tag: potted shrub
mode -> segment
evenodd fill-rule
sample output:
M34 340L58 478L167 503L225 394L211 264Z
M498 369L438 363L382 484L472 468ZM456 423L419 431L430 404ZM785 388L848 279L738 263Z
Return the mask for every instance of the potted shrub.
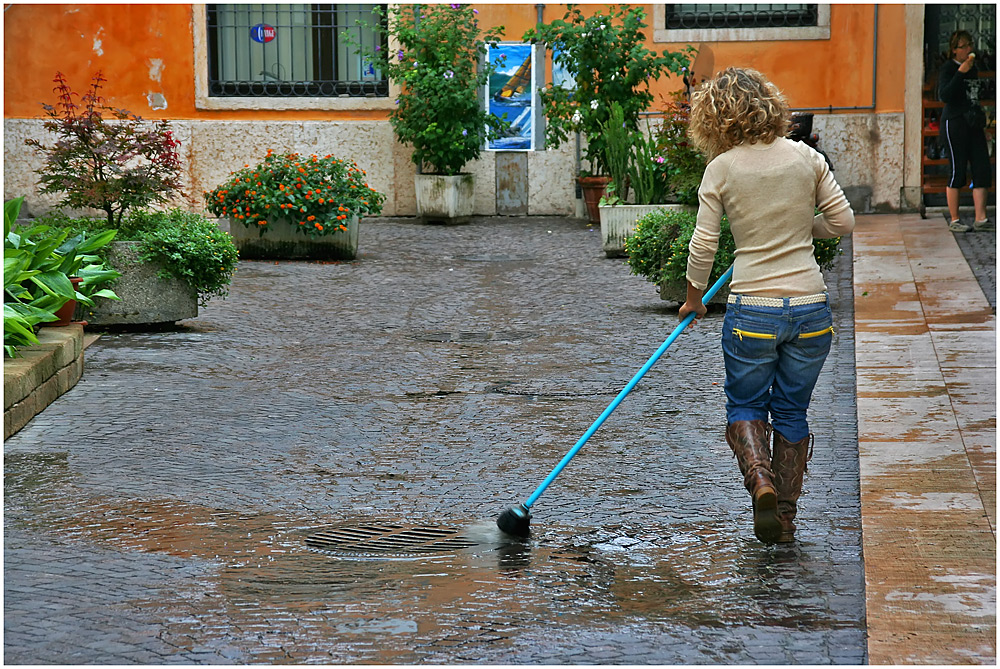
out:
M436 5L390 5L387 11L377 10L388 37L393 40L393 51L387 54L386 43L370 48L357 46L358 53L385 70L388 79L400 88L397 105L390 115L390 121L399 142L413 147L412 160L418 168L415 177L417 215L427 222L461 223L467 221L474 211L474 175L461 172L467 163L478 158L488 139L496 138L506 124L482 108L483 90L496 66L486 61L487 45L495 45L503 33L502 25L481 33L476 15L478 11L470 6L453 3Z
M82 97L77 95L60 72L55 76L57 105L42 104L48 117L45 127L59 138L52 146L32 139L26 142L45 157L39 171L42 193L65 193L60 205L74 210L95 209L104 211L105 219L71 218L59 210L43 218L44 223L70 229L70 235L82 232L98 234L118 228L118 237L103 252L108 264L123 273L113 286L123 299L117 303L100 302L85 313L90 325L138 325L168 323L197 315L199 289L184 278L163 278L166 271L151 249L140 255L135 244L142 241L133 215L152 205L167 203L179 186L180 164L177 149L179 145L166 120L149 123L133 113L108 106L100 95L105 80L99 71ZM177 254L199 258L202 245L230 245L228 251L206 251L208 255L231 254L232 264L221 263L218 270L228 278L235 266L236 251L226 236L214 237L202 216L202 225L180 226L181 232L192 237L173 240ZM77 315L92 305L85 303L78 307ZM128 227L133 235L120 234ZM167 232L157 229L157 234L165 236Z
M625 241L631 273L640 276L657 285L662 299L683 303L686 298L687 283L686 278L688 254L688 246L695 229L697 214L692 211L659 210L648 214L639 220L634 234ZM713 284L733 262L735 255L735 244L727 219L724 215L721 225L721 233L709 285ZM829 269L840 252L839 246L840 238L813 240L814 256L821 269ZM730 291L726 285L713 297L710 303L724 303Z
M599 205L603 249L608 257L625 256L625 239L633 234L637 221L646 214L659 209L695 211L697 203L697 191L706 166L704 158L687 139L687 106L674 103L668 104L658 128L647 127L646 133L628 130L623 120L620 106L615 102L604 132L610 179L607 193Z
M589 168L579 174L590 219L597 223L600 218L598 204L608 181L607 141L602 132L608 121L612 103L617 102L622 107L624 128L631 132L637 132L641 112L648 109L654 98L648 86L651 79L658 79L665 73L678 74L689 65L692 48L687 46L680 52L665 50L660 54L646 47L645 10L638 6L622 5L610 7L608 15L599 10L588 18L575 5L569 5L563 18L527 31L524 40L541 41L554 50L555 64L563 67L574 82L574 87L548 86L539 93L547 121L546 144L557 147L574 133L581 133L586 140L584 155Z
M166 119L150 124L131 112L106 105L99 92L105 80L100 71L92 78L89 89L76 105L73 97L79 97L70 87L62 73L57 73L54 80L59 101L56 106L42 104L48 119L43 125L59 139L50 147L30 138L25 142L44 156L44 164L39 170L42 193L65 193L60 207L103 209L107 217L107 228L117 228L127 210L165 202L180 185L180 163L176 149L180 144L174 138Z
M238 262L238 252L231 238L212 221L200 214L179 209L164 211L135 210L123 220L115 241L102 251L106 263L121 272L121 277L111 285L121 298L119 302L77 306L76 316L92 326L129 326L162 324L197 317L199 305L203 306L214 296L224 297ZM38 219L38 223L70 229L71 233L102 229L106 221L90 218L71 218L58 211Z
M233 172L227 181L205 194L208 212L229 219L230 232L243 258L315 258L349 260L357 256L360 217L379 215L385 196L367 185L364 171L354 163L348 163L331 155L304 157L296 153L277 154L269 150L262 163Z

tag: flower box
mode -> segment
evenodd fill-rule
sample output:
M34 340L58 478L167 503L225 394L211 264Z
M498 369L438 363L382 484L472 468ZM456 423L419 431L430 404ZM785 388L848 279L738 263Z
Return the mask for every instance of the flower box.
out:
M115 241L108 245L107 264L123 274L110 286L121 299L117 300L98 299L93 306L77 305L75 319L87 322L89 326L128 326L172 323L198 316L198 292L186 282L177 278L164 278L159 275L165 268L160 262L142 261L141 241Z
M353 215L344 222L348 230L313 236L298 230L299 224L282 219L269 221L263 235L255 228L251 228L241 223L230 221L230 233L242 259L301 259L354 260L357 255L359 239L359 216Z
M627 254L625 250L625 239L635 232L637 222L644 216L652 212L660 210L679 211L696 211L695 207L677 204L655 204L645 205L625 204L599 205L602 244L607 258L625 257Z
M474 198L475 182L473 174L461 174L450 176L430 174L416 174L415 179L416 202L418 216L426 222L459 224L468 222L474 211L475 197Z

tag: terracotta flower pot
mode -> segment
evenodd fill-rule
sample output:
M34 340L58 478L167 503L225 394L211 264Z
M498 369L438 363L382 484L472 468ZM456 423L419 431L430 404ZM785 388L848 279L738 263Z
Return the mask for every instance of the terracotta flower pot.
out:
M73 317L76 309L77 302L75 299L71 299L66 302L53 314L60 320L40 323L44 326L55 327L69 326L73 321ZM77 290L77 286L82 282L82 278L78 277L69 277L75 291Z
M578 177L578 182L582 190L584 202L586 206L589 220L593 223L600 223L599 201L605 195L607 186L610 181L610 177L602 176L593 176L591 177Z

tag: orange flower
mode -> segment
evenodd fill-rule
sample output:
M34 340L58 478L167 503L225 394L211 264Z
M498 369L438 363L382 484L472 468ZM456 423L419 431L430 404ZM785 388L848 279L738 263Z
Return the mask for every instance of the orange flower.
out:
M319 198L318 202L321 204L325 204L325 202L326 202L324 198Z
M316 217L313 215L311 215L307 217L308 222L309 221L314 221Z
M285 190L285 186L283 184L279 184L279 190L283 191Z
M317 230L321 231L325 228L319 223L315 223L315 226Z
M258 225L266 225L267 221L264 219L260 219L262 220L258 220Z

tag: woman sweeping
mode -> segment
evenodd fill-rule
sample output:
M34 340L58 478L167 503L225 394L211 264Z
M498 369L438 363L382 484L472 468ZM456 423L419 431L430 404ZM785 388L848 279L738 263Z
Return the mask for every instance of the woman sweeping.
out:
M736 246L734 270L722 337L726 374L725 384L727 421L726 439L734 453L752 502L755 535L766 544L794 541L796 510L812 445L806 414L813 390L833 340L832 316L822 275L813 253L812 239L848 235L854 228L854 214L822 155L805 144L786 139L791 111L778 89L760 73L751 69L727 68L693 94L689 135L709 160L700 188L696 229L689 246L687 299L678 313L682 319L693 311L698 319L707 312L702 302L719 242L721 217L727 215Z

